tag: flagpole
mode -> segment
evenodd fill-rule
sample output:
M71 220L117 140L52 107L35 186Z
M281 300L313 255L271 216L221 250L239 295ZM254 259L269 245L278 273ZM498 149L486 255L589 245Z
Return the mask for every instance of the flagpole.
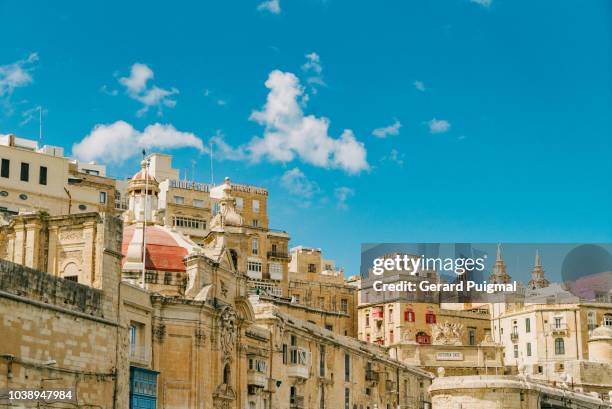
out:
M143 235L142 262L141 285L144 290L145 286L146 262L146 224L147 216L146 218L148 191L148 167L149 163L145 156L145 152L143 149L143 153L145 164L144 170L145 184L144 198L143 221L143 225L142 232L143 230Z

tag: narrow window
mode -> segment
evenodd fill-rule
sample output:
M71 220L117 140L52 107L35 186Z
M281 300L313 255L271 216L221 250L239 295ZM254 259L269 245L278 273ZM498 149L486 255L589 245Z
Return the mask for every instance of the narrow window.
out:
M428 312L426 315L426 323L429 324L435 324L436 322L436 315L432 312Z
M105 204L107 201L107 192L103 191L99 193L101 194L100 195L99 200L101 204Z
M324 345L320 345L320 360L319 358L320 366L319 370L321 378L322 377L325 377L325 366L326 354L325 347Z
M562 338L556 338L555 341L555 354L558 355L563 355L565 354L564 341Z
M470 328L469 331L469 345L473 346L476 345L476 329L472 328Z
M345 409L350 409L350 390L349 388L345 388Z
M29 179L29 164L27 163L23 163L22 161L21 166L20 180L28 183Z
M5 178L9 178L10 174L10 160L6 159L2 159L1 161L0 176Z
M47 167L43 166L40 166L39 179L39 184L42 185L47 185Z
M259 200L255 199L252 202L252 206L253 212L258 213L260 211Z
M532 355L531 348L531 343L527 343L526 346L526 355L530 357Z
M345 368L344 372L345 376L345 382L349 382L350 380L350 355L345 353L344 360L344 364Z
M525 329L526 333L530 333L530 318L526 318L525 321Z
M322 387L319 389L321 390L320 399L320 409L325 409L325 389L326 388Z

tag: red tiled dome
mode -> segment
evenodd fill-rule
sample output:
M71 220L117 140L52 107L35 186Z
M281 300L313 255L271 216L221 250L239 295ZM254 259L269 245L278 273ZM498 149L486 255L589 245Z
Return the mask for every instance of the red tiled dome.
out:
M159 226L152 225L146 227L146 269L152 270L178 272L185 271L185 267L183 259L188 253L188 250L177 242L170 232ZM122 264L125 264L129 245L134 238L135 232L142 229L142 225L138 224L125 226L123 233L122 252L123 259Z
M145 180L145 178L151 181L157 182L155 178L148 172L144 169L142 169L136 173L131 179L133 181Z

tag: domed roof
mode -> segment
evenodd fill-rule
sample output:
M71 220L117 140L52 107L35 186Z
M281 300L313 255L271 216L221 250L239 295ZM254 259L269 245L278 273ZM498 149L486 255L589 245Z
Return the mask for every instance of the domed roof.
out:
M590 340L607 339L612 339L612 328L607 326L602 325L594 329L591 334Z
M183 259L189 252L195 250L199 247L190 240L175 232L170 230L164 226L150 225L145 228L146 240L146 260L145 267L149 270L179 272L185 270ZM124 227L122 249L122 265L124 269L131 269L131 265L142 265L142 224L132 224Z
M231 186L229 177L226 177L223 185L222 186L222 192L219 201L220 208L219 212L215 215L211 221L211 228L220 228L228 226L240 227L244 225L244 218L235 210L235 200L231 195Z
M141 161L141 169L129 180L134 181L146 181L144 180L152 181L157 183L157 181L150 173L147 168L147 162L148 161L145 160Z

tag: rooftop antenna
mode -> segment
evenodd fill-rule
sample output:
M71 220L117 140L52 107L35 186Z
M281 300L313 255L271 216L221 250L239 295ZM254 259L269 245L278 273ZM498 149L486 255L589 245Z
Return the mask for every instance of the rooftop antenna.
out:
M38 107L39 113L39 141L42 148L42 106L39 105Z
M192 159L191 161L192 163L192 174L191 176L192 182L195 182L195 171L196 161Z
M214 186L214 180L213 161L213 142L212 137L209 141L210 149L209 148L210 156L210 161L211 179L211 186Z

